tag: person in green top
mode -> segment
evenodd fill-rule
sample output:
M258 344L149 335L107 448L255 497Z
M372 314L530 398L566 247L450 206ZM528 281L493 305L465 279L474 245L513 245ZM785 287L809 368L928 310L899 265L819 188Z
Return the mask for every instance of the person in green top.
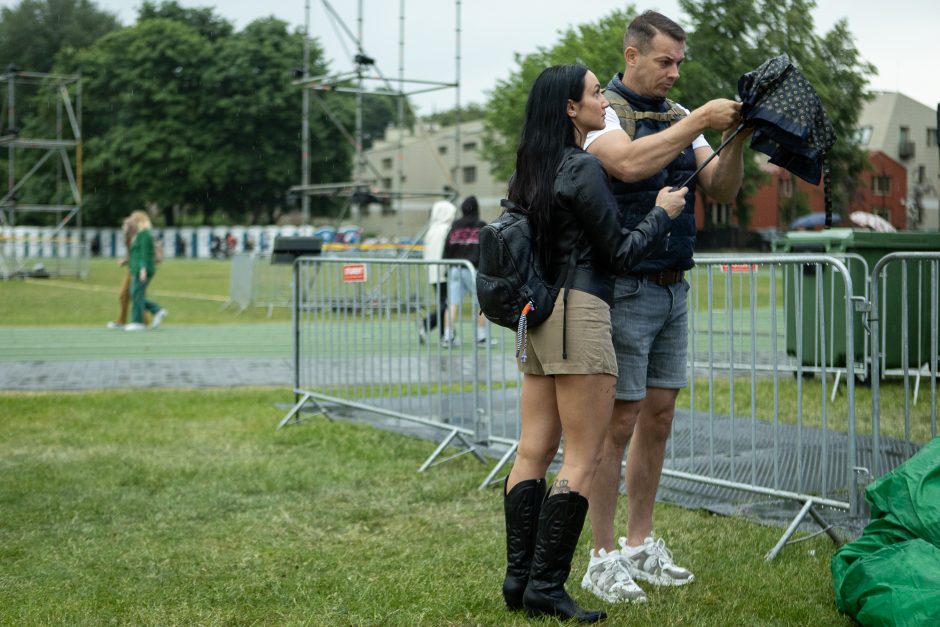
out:
M136 233L130 247L129 256L129 271L131 278L131 322L125 326L125 331L138 331L146 329L144 322L144 311L150 311L153 317L151 328L158 327L168 312L155 303L146 299L146 289L155 274L156 268L156 256L151 222L147 213L139 210L132 212L130 217L136 229Z

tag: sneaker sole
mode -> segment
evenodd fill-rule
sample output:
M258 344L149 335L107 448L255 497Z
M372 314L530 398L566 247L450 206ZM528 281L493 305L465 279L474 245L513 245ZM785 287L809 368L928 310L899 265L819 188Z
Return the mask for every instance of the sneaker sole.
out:
M594 584L586 573L582 579L581 584L582 588L590 592L600 599L606 602L615 604L620 603L646 603L648 599L646 595L640 596L634 598L628 597L623 597L605 592Z
M669 577L661 576L655 576L644 573L641 571L632 571L631 576L636 580L643 581L652 585L663 587L679 587L690 584L695 581L694 575L690 575L689 579L683 580L677 580Z

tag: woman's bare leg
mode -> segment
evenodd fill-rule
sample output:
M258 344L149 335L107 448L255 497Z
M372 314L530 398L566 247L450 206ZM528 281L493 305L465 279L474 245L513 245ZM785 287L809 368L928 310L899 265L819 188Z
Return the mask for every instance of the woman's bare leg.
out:
M555 377L524 374L521 395L522 428L515 460L505 487L507 494L519 481L543 478L557 451L560 440L562 427L556 402L556 381Z
M602 451L602 447L610 421L613 407L616 378L608 374L591 374L587 375L557 375L555 379L556 401L564 436L564 448L562 466L555 480L551 493L576 492L587 497Z

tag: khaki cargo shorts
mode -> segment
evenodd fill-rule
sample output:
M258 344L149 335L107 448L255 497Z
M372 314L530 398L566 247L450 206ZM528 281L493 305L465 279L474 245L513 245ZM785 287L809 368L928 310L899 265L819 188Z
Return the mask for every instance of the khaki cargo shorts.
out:
M527 358L525 362L517 359L519 370L523 373L539 375L573 374L610 374L616 377L618 373L611 332L610 306L600 298L583 291L571 289L568 298L567 331L567 359L562 358L563 346L564 290L560 291L551 315L542 325L528 331Z

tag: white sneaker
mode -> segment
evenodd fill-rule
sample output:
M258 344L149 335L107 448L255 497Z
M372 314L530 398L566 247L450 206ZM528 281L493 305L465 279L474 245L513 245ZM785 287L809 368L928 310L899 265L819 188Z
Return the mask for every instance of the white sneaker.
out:
M129 323L123 327L123 331L133 332L142 331L146 330L146 326L140 323Z
M109 321L106 326L109 329L113 329L117 330L124 329L124 325L114 321Z
M166 309L162 308L154 314L151 325L151 329L156 328L161 324L163 319L167 316L168 312Z
M674 564L671 552L666 547L664 540L660 538L647 537L642 545L635 547L629 547L625 537L619 539L621 559L626 565L634 579L645 581L658 586L682 586L694 581L694 575L688 570Z
M620 551L615 550L608 553L605 549L599 549L597 557L591 549L591 559L587 570L581 582L582 588L589 591L602 600L609 603L644 603L648 600L645 592L635 583L621 557Z

